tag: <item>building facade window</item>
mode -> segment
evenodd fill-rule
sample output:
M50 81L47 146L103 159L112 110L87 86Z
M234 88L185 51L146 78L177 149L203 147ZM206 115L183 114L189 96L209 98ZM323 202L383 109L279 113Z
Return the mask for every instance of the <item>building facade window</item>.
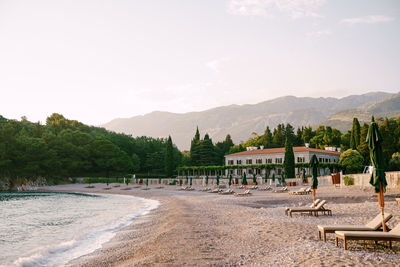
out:
M242 169L238 169L237 172L238 175L242 175L243 172Z
M300 163L304 163L305 161L305 157L297 157L297 162Z
M228 165L234 165L234 160L228 160Z
M266 163L268 164L272 164L272 159L270 158L268 159L266 159Z
M256 164L262 164L262 159L256 159Z
M283 161L283 159L281 158L276 158L275 161L276 164L281 164Z
M247 166L248 165L252 164L252 159L247 159L246 162Z
M237 160L237 165L241 165L242 164L242 160Z

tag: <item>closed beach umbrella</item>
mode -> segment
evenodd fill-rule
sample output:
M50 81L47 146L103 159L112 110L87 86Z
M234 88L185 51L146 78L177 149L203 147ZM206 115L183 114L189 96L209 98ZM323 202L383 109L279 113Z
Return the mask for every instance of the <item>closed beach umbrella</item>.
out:
M190 186L192 186L192 177L190 177Z
M161 176L159 179L159 184L163 183L162 182Z
M205 181L206 185L208 185L208 182L209 178L207 174Z
M313 190L313 200L315 204L316 194L316 190L318 186L318 180L317 178L318 172L317 168L318 169L319 162L315 154L311 157L310 164L311 169L312 167L312 176L311 187Z
M272 176L272 181L275 182L275 173L273 173Z
M148 177L146 180L146 186L148 186L149 180L148 182Z
M285 175L284 171L282 171L281 178L281 184L285 184Z
M242 180L242 184L244 187L245 190L247 184L246 173L244 173L243 176Z
M256 183L257 184L256 174L253 174L253 183Z
M190 183L189 182L189 179L187 175L186 177L186 184Z
M306 171L304 168L303 170L302 181L304 185L306 182Z
M372 117L372 121L368 131L366 142L368 143L370 153L370 157L371 163L373 167L373 172L371 176L370 183L375 189L375 192L378 193L378 202L380 206L382 215L382 220L383 231L386 232L386 226L384 220L384 193L386 190L387 182L385 176L384 166L384 162L382 150L382 137L378 129L378 125L374 122L374 117Z
M136 184L138 184L138 178L137 177L135 178Z
M267 169L265 172L265 183L267 183L268 176L267 173Z
M219 181L220 179L219 175L217 175L216 180L217 187L219 185Z
M232 174L231 176L230 174L228 183L229 187L232 185Z

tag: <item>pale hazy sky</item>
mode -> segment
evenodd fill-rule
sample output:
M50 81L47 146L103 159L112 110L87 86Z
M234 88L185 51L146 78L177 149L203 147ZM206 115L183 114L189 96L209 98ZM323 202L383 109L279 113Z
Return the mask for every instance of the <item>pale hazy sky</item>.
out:
M58 112L70 119L76 119L88 124L97 125L118 117L129 117L157 110L176 112L198 111L222 105L256 103L284 95L338 97L380 90L388 92L400 92L400 1L394 0L178 0L92 0L0 0L0 115L17 120L25 114L31 121L42 121L53 112Z

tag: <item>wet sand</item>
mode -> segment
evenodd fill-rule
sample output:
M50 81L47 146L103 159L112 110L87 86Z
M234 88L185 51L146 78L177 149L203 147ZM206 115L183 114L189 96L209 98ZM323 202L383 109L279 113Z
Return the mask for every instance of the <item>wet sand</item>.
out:
M70 262L69 266L245 266L393 266L400 266L400 242L394 242L392 250L380 245L376 246L369 242L349 242L349 250L343 251L343 243L339 248L334 245L334 235L329 235L326 243L318 240L317 224L363 224L380 212L376 196L372 188L362 190L354 186L341 189L330 187L320 187L317 192L317 198L328 200L326 207L332 209L333 216L323 216L316 217L295 215L291 218L284 214L285 206L301 206L311 204L312 195L293 195L253 190L250 197L235 197L231 195L221 195L195 191L179 191L177 186L166 186L162 189L141 190L145 187L126 190L124 185L104 191L105 184L94 184L95 188L85 188L85 185L74 184L44 188L44 190L101 193L125 194L159 200L161 204L159 208L140 218L122 230L109 242L103 245L101 249ZM393 217L387 225L391 228L400 222L400 206L396 205L394 196L400 192L388 191L386 195L386 212L393 213ZM233 187L237 193L244 190Z

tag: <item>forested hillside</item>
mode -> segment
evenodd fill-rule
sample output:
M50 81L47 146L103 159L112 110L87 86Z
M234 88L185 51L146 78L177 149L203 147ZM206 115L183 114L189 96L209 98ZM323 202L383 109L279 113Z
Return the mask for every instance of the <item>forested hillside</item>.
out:
M108 131L103 128L88 126L74 120L69 120L58 114L53 114L46 119L46 125L29 122L24 116L21 121L9 120L0 115L0 179L10 179L12 183L20 179L34 179L38 177L44 177L50 182L56 182L60 179L71 177L94 176L108 177L118 175L125 175L135 173L163 174L165 170L165 156L167 144L167 139L146 137L132 137L124 134L120 134ZM174 170L181 161L181 152L173 145L173 166L168 168Z

